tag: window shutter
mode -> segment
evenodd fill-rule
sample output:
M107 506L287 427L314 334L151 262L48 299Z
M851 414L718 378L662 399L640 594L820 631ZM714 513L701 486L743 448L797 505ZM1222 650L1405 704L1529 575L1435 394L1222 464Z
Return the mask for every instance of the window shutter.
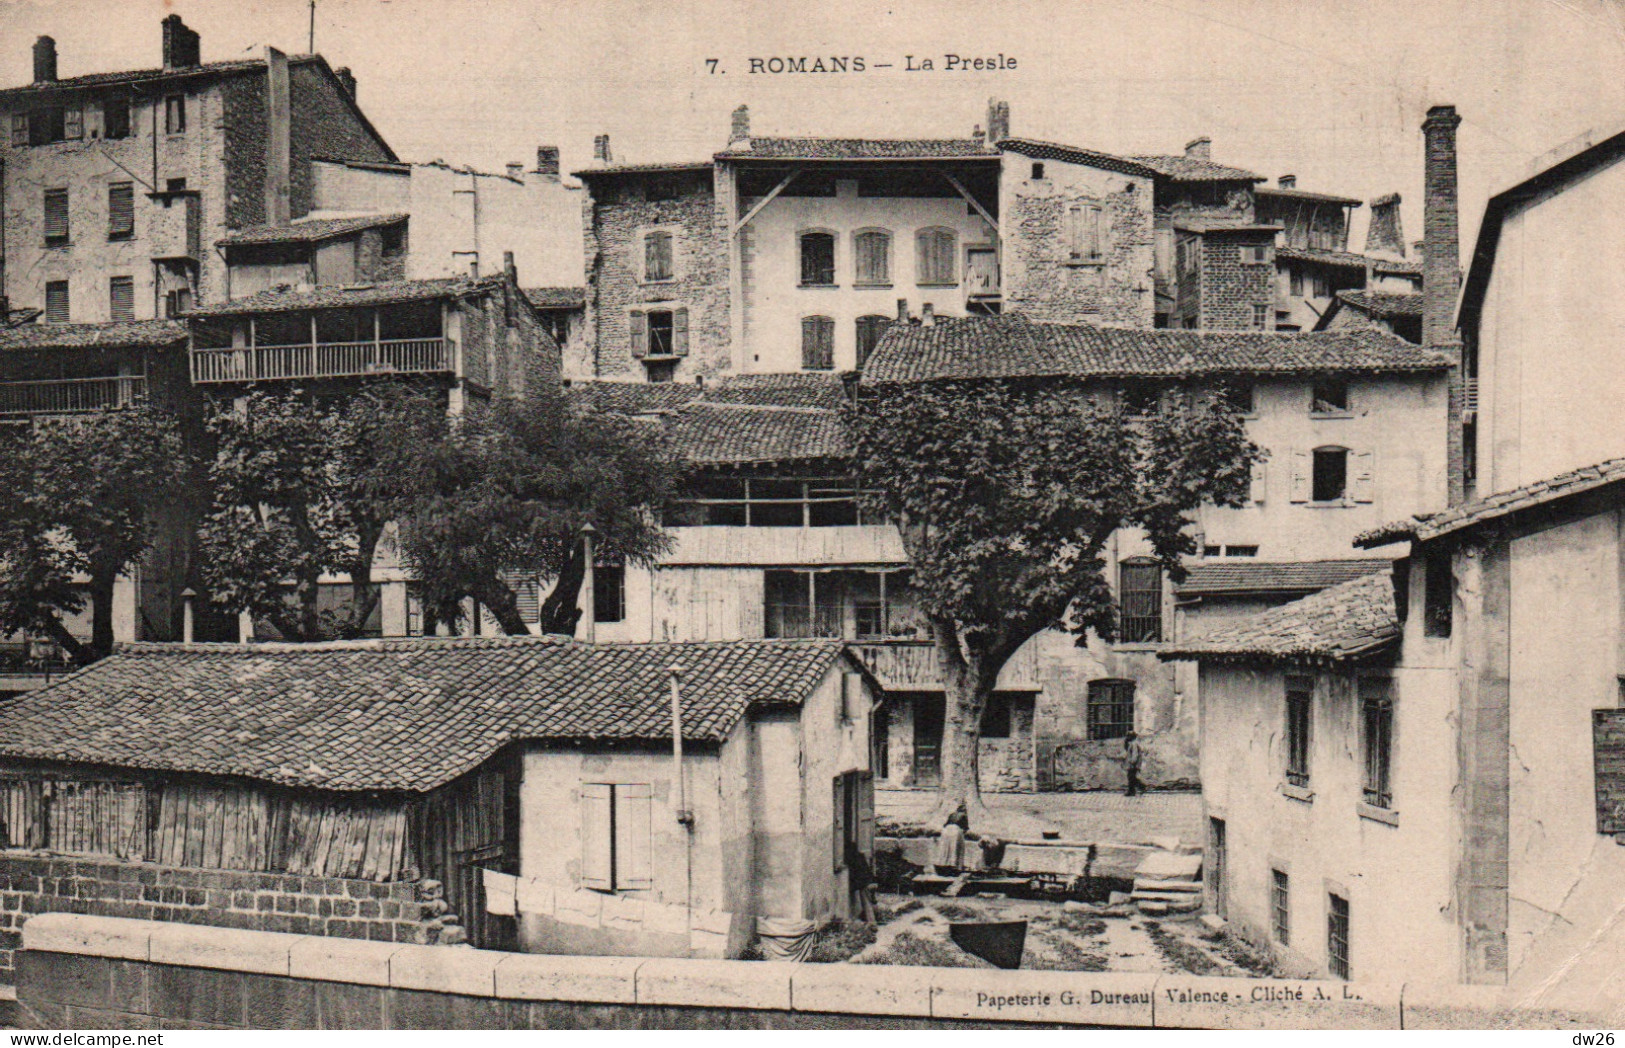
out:
M687 356L689 351L688 312L687 308L679 308L673 311L673 353L678 356Z
M1066 227L1064 233L1069 256L1072 260L1083 258L1082 211L1082 206L1072 206L1067 209L1066 218Z
M70 319L69 286L68 281L53 281L46 284L46 320L50 323L67 323Z
M44 195L44 233L47 241L66 241L69 237L68 191L64 189L58 190L47 190Z
M873 856L874 851L875 821L874 792L873 786L874 774L872 770L859 773L857 778L859 823L857 837L859 850L867 856Z
M615 785L614 854L615 862L614 880L616 890L652 887L651 856L652 814L652 790L649 784Z
M10 144L14 147L20 147L29 145L29 118L27 113L21 112L11 114L11 125Z
M641 358L647 355L648 334L646 314L642 311L631 311L630 316L630 340L632 356L636 358Z
M1374 499L1374 453L1369 451L1352 454L1352 482L1351 489L1353 500L1358 503L1371 503Z
M833 870L838 873L845 868L846 813L845 804L845 776L837 775L833 778L832 801L832 818Z
M110 320L117 322L134 320L134 295L133 278L126 276L110 278Z
M612 890L614 886L613 855L613 788L606 784L582 784L580 792L582 821L581 840L581 885L585 888Z
M1294 450L1291 454L1291 470L1290 501L1294 503L1305 503L1309 501L1310 489L1310 455L1306 452Z
M1084 257L1089 260L1100 260L1103 256L1102 227L1102 211L1100 207L1091 206L1085 209L1085 246Z
M1248 500L1255 504L1261 504L1265 502L1267 494L1267 463L1260 461L1252 464Z
M123 238L133 235L134 227L134 208L133 183L117 183L109 186L108 195L109 221L109 238Z
M64 138L70 140L76 140L83 138L83 110L77 107L69 107L64 110Z
M833 368L833 322L829 317L805 317L802 322L803 368L810 370L827 370Z

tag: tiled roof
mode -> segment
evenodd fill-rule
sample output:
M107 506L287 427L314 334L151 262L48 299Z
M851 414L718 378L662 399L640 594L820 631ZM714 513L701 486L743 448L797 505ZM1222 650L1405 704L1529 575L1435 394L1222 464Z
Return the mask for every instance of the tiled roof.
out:
M566 391L567 398L578 407L592 410L634 415L670 411L698 399L703 392L701 387L684 383L666 383L588 381L572 383Z
M235 246L290 243L311 243L367 229L390 225L407 220L410 216L402 212L385 214L294 221L288 224L249 227L231 232L216 242L219 246Z
M27 323L12 327L0 327L0 351L28 351L91 348L154 347L168 346L187 339L187 330L185 324L166 320L64 324Z
M17 86L0 90L0 101L16 96L65 88L88 88L130 83L171 81L202 75L222 75L264 69L266 64L264 58L252 58L204 63L196 67L162 68L94 73L48 82ZM319 61L319 55L289 55L290 66Z
M1354 541L1357 546L1370 547L1408 539L1423 542L1514 514L1625 481L1625 458L1617 458L1594 465L1567 472L1526 486L1490 495L1482 499L1456 506L1442 512L1393 523L1359 534Z
M1006 138L997 143L1001 149L1037 159L1051 159L1114 171L1121 173L1152 177L1159 173L1156 168L1144 162L1144 158L1129 158L1068 145L1018 138Z
M1397 641L1401 631L1395 609L1391 571L1373 572L1240 621L1196 640L1168 645L1158 653L1160 658L1229 662L1279 661L1331 663L1364 656Z
M1379 274L1390 273L1414 276L1422 276L1422 263L1418 260L1405 260L1375 257L1371 259L1374 270Z
M1244 559L1229 558L1189 564L1187 578L1177 586L1182 596L1315 592L1373 572L1387 570L1392 562L1385 558L1374 558L1271 563Z
M801 703L843 654L839 641L752 641L688 644L592 645L539 637L391 640L309 645L131 645L54 685L7 702L0 724L0 756L236 776L290 785L337 790L429 790L477 766L510 742L524 739L657 741L670 739L669 666L681 664L685 739L713 742L724 741L751 707Z
M773 374L728 376L703 388L700 399L707 403L785 407L822 408L828 410L840 410L846 402L844 381L839 374L831 372L812 373Z
M998 151L975 139L912 139L904 140L868 139L751 137L749 148L726 149L716 154L718 160L772 159L777 160L858 160L996 158Z
M1277 248L1277 258L1318 263L1329 265L1363 269L1377 260L1352 252L1328 249L1282 246Z
M500 286L503 277L495 276L478 279L456 278L386 282L370 284L320 286L307 290L267 290L244 299L199 307L185 314L190 317L241 315L271 312L382 305L451 298L487 291Z
M608 164L571 172L575 177L584 179L595 176L609 175L673 172L686 172L709 171L713 166L712 161L675 161L667 162Z
M1386 373L1436 371L1448 368L1449 360L1377 328L1354 328L1340 331L1295 333L1122 329L1079 325L1035 324L1016 314L999 317L939 318L934 325L890 325L865 368L865 380L876 383L961 379L1057 376L1086 377L1181 377L1208 374Z
M1229 181L1247 181L1256 183L1266 181L1264 177L1250 171L1216 163L1212 161L1183 155L1142 155L1129 158L1153 169L1159 174L1176 182Z
M1421 317L1423 309L1423 295L1419 292L1401 293L1359 290L1345 290L1339 292L1337 297L1345 304L1368 314L1379 317Z
M846 457L851 452L839 411L812 408L770 407L694 402L674 412L668 419L668 431L678 452L695 465L715 465L799 461Z
M1272 196L1297 200L1306 200L1337 204L1349 207L1358 207L1363 205L1363 201L1338 195L1291 188L1274 187L1262 185L1255 187L1255 196Z
M533 308L540 310L553 309L575 309L584 307L586 291L585 287L533 287L522 289Z

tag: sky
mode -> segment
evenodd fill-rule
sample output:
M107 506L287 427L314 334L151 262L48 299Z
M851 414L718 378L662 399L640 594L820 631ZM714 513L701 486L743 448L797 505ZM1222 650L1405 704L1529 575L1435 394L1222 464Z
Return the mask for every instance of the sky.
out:
M618 161L703 159L725 144L731 109L748 103L754 133L843 137L963 137L984 120L989 97L1010 102L1012 133L1117 153L1175 153L1197 135L1212 137L1214 158L1270 177L1296 173L1299 186L1365 199L1399 191L1407 240L1421 238L1421 121L1430 104L1454 104L1463 118L1459 134L1464 244L1469 243L1487 196L1516 180L1533 158L1590 129L1625 123L1625 0L924 0L886 4L881 0L316 0L314 45L333 65L353 68L363 109L404 160L438 159L495 171L511 160L532 164L538 144L559 144L566 172L589 166L594 134L608 133ZM160 19L173 10L200 34L206 62L258 54L267 44L294 53L308 50L311 13L307 0L0 0L0 85L31 80L30 44L41 33L57 39L61 76L160 64ZM751 73L751 59L822 57L864 58L863 73ZM946 69L948 54L993 59L994 69ZM1353 248L1363 247L1366 207L1355 211Z

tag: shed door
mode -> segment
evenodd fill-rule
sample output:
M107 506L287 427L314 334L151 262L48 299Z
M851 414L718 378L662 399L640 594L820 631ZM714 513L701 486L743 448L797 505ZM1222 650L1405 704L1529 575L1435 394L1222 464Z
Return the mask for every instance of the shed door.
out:
M924 788L935 788L941 785L941 754L945 717L945 698L943 694L927 693L914 696L914 786Z

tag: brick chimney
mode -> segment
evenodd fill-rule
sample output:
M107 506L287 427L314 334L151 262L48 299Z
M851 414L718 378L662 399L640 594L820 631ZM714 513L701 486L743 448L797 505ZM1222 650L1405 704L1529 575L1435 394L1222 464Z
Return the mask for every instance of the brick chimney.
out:
M733 149L750 149L750 121L748 105L740 105L732 111L728 148Z
M1401 198L1398 193L1390 193L1370 201L1371 214L1365 248L1365 253L1404 259L1406 250L1400 211Z
M1211 138L1207 136L1201 136L1192 140L1185 145L1184 154L1187 158L1206 160L1211 160Z
M990 98L988 107L987 122L987 141L992 145L1010 137L1010 108L1008 102Z
M56 43L53 38L47 35L43 35L38 38L33 46L33 82L37 84L54 82L58 79Z
M536 174L553 181L558 181L560 177L560 150L558 146L550 145L542 145L537 148L537 159Z
M200 65L200 38L198 34L186 26L178 14L171 14L162 21L163 39L163 68L169 69L193 68Z
M612 162L612 155L610 143L610 138L608 134L595 135L594 146L594 160L606 165Z
M1461 366L1461 347L1455 331L1453 315L1460 278L1456 130L1460 121L1453 105L1431 107L1422 125L1424 140L1424 220L1422 262L1423 278L1423 346L1445 354L1455 362L1449 376L1447 427L1448 502L1453 505L1464 501L1466 488L1463 421L1464 384Z
M339 67L333 71L335 76L340 82L346 92L353 101L357 95L357 81L350 67Z
M922 305L920 321L920 325L927 328L935 326L935 316L933 304L928 301Z
M1296 186L1296 178L1295 174L1283 174L1278 177L1278 188L1283 189L1294 189Z

